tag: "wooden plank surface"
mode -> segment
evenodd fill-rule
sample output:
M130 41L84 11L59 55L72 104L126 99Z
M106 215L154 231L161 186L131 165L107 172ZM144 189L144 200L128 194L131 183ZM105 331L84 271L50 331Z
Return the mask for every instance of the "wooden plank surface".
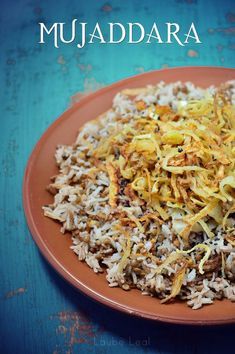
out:
M0 4L0 39L1 91L0 95L1 123L1 204L0 208L1 260L1 337L0 341L1 353L117 353L209 353L234 352L234 326L211 328L195 328L165 325L132 318L110 310L92 301L70 287L47 264L39 253L31 237L26 224L22 207L21 187L24 169L31 150L43 132L71 103L71 96L78 92L82 94L123 78L141 72L164 67L196 65L206 65L234 67L235 31L235 10L234 1L173 0L145 1L71 1L2 0ZM94 24L98 21L102 24L109 22L141 22L147 25L157 20L162 26L166 21L179 22L185 29L193 20L198 27L203 44L182 47L177 45L132 45L122 44L114 46L108 45L89 45L80 50L72 45L65 45L57 49L50 44L38 45L39 35L38 22L42 21L48 23L70 21L74 18Z

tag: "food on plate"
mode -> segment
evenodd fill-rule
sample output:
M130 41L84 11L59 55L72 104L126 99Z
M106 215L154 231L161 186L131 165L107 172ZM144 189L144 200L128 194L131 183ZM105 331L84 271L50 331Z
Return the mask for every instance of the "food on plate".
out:
M118 286L125 290L138 287L144 295L158 296L162 303L168 303L177 297L187 302L195 310L218 299L227 298L235 302L235 103L235 81L229 81L216 88L212 86L205 89L197 87L189 82L183 83L179 82L168 84L161 82L154 86L134 89L127 89L117 94L114 98L112 108L93 121L88 122L80 129L76 142L71 145L58 145L55 156L59 174L53 177L48 189L53 195L53 203L43 207L44 215L62 223L61 233L69 231L72 235L73 244L71 247L80 261L84 261L96 272L105 272L110 287Z

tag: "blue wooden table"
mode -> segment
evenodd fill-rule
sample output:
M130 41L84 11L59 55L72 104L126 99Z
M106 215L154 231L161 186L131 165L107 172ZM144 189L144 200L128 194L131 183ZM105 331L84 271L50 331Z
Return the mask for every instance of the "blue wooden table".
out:
M99 305L75 290L56 274L41 256L31 237L26 224L22 207L21 187L25 165L33 147L44 131L71 103L71 98L76 92L82 94L118 80L148 70L174 66L203 65L234 67L235 33L235 10L234 1L173 0L167 1L122 1L118 0L102 1L78 1L0 0L0 56L1 78L0 103L1 117L1 178L0 234L1 246L1 296L0 301L1 323L0 344L2 353L55 353L145 353L211 353L234 352L234 326L210 328L196 328L166 325L129 317ZM202 43L189 45L183 47L176 44L148 45L128 45L124 43L117 45L89 45L80 50L74 45L64 45L57 49L49 42L44 45L38 44L39 38L38 21L50 24L54 22L70 22L74 18L78 18L80 22L98 23L103 24L110 22L140 22L148 25L157 20L162 25L166 22L177 22L186 28L193 20L197 27Z

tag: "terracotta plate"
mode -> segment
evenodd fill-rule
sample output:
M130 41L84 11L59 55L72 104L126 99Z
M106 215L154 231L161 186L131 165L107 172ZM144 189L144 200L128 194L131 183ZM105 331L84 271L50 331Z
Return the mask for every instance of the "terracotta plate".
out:
M217 85L224 81L235 78L235 70L222 68L200 67L187 67L161 70L146 73L120 81L87 96L68 110L47 129L35 147L28 162L25 174L23 190L24 208L28 224L34 240L45 257L49 262L67 281L87 295L100 302L113 308L133 315L166 322L188 324L222 324L235 322L235 304L225 300L216 302L212 305L206 306L199 310L195 311L187 307L184 303L178 302L166 305L160 304L159 299L141 295L141 291L133 290L126 292L117 288L110 288L103 275L97 275L85 264L78 261L76 256L70 249L71 242L68 234L64 236L60 234L60 225L52 220L43 216L41 205L52 203L52 196L44 189L49 182L50 177L57 172L54 159L54 154L57 144L71 144L75 139L79 128L87 121L93 119L111 107L112 100L115 94L125 88L134 88L156 83L163 79L168 83L178 81L191 81L196 84L205 87L212 84Z

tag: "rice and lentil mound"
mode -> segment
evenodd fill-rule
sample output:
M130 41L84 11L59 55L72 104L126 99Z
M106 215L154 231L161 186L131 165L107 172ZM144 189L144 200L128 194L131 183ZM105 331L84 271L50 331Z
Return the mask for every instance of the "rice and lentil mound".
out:
M126 290L137 287L143 294L159 297L162 303L167 303L177 297L187 302L195 310L206 304L211 304L216 299L226 298L235 301L235 136L235 81L229 81L218 88L212 87L205 89L194 86L191 82L166 84L161 82L155 86L149 86L139 89L124 90L116 95L111 109L95 120L87 123L81 128L75 143L69 146L58 146L55 155L59 173L53 177L48 189L54 196L53 204L43 207L44 215L62 223L61 232L71 231L73 244L71 248L77 254L80 261L84 261L96 272L105 272L110 287L118 286Z

